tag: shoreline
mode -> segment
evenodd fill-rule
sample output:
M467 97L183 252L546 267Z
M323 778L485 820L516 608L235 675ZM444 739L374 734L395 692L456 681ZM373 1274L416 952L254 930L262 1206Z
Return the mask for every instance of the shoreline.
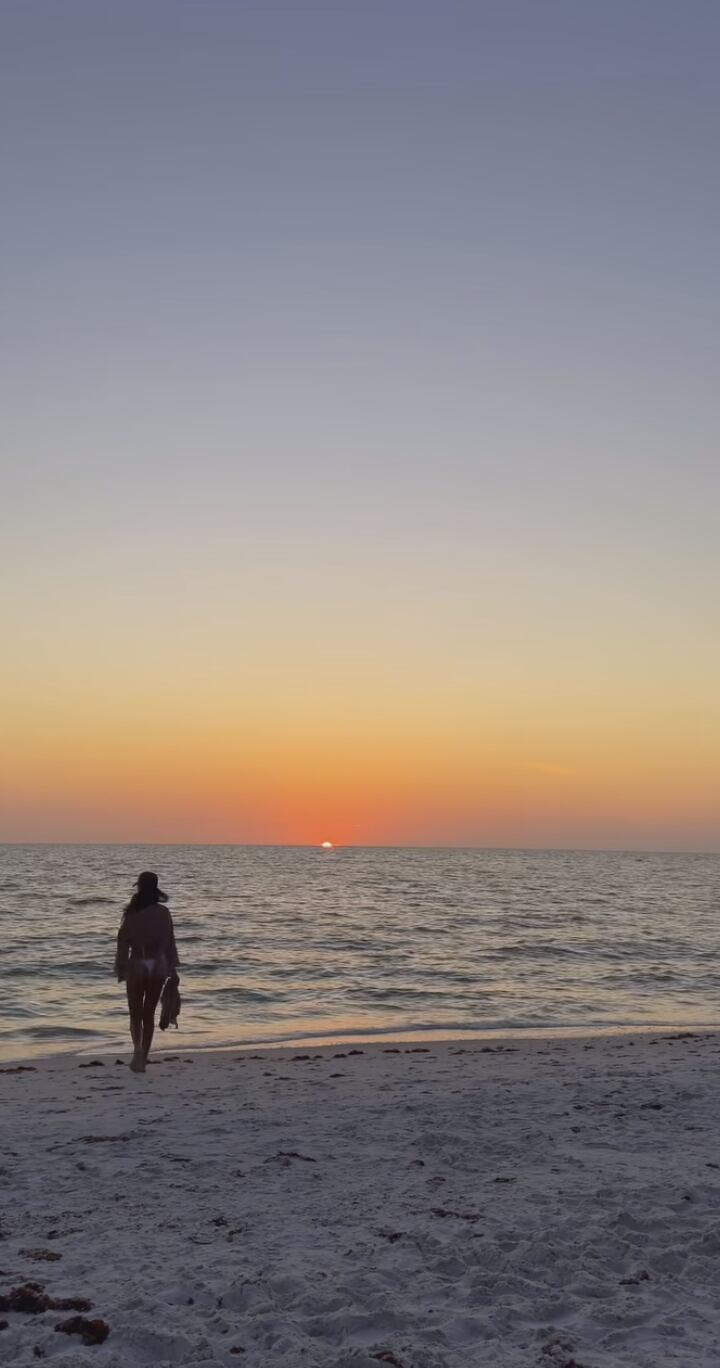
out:
M452 1028L415 1026L406 1029L342 1030L323 1032L301 1032L267 1036L252 1035L202 1041L184 1041L182 1029L162 1035L157 1028L152 1052L196 1054L202 1057L215 1054L224 1055L232 1051L255 1050L265 1053L309 1049L321 1050L344 1046L403 1045L423 1042L436 1046L477 1042L482 1045L494 1041L598 1040L628 1037L646 1038L655 1035L720 1034L720 1022L671 1022L647 1024L634 1023L614 1025ZM84 1059L90 1055L106 1058L130 1050L129 1039L123 1038L114 1043L103 1040L96 1044L89 1042L59 1042L51 1049L48 1041L0 1046L0 1066L31 1060L40 1065L64 1058Z
M576 1054L602 1048L656 1047L679 1042L714 1042L720 1051L720 1028L712 1027L669 1027L639 1029L610 1029L599 1032L566 1031L553 1033L499 1032L470 1038L458 1036L430 1039L426 1036L314 1039L261 1044L249 1040L234 1044L184 1047L181 1043L165 1042L153 1044L147 1067L170 1062L204 1064L209 1069L221 1068L233 1063L329 1062L335 1059L353 1058L380 1059L384 1056L406 1056L429 1055L435 1058L460 1054L470 1059L482 1056L511 1054L526 1058L554 1047ZM129 1066L133 1048L129 1041L115 1048L72 1050L12 1059L0 1057L0 1075L43 1073L66 1077L77 1069Z

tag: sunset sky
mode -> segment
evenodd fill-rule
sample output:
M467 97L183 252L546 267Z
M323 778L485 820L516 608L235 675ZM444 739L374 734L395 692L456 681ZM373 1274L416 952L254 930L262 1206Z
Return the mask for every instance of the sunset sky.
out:
M152 0L5 0L0 17L0 118L2 146L2 626L0 839L352 843L720 849L720 551L718 181L720 6L708 0L465 0Z

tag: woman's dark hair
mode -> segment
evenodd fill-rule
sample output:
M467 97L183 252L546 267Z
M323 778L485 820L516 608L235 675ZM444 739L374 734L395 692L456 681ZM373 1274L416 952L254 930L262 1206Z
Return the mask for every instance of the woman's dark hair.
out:
M158 877L154 872L144 871L137 880L137 890L132 896L125 910L125 915L159 903L168 901L168 897L158 886Z

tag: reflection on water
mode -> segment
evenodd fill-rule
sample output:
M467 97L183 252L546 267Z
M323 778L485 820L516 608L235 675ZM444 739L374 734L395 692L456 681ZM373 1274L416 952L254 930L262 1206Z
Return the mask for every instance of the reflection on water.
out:
M716 920L720 887L720 856L543 852L235 847L0 846L0 1054L16 1056L37 1048L125 1044L125 998L112 976L114 937L124 901L140 868L156 868L171 897L183 967L183 1011L177 1040L189 1047L226 1040L266 1040L386 1031L570 1028L659 1023L720 1023Z

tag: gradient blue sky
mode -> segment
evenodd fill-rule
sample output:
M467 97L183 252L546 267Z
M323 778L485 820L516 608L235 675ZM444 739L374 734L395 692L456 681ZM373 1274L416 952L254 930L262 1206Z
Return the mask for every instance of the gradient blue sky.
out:
M3 182L3 536L11 574L6 626L16 642L5 716L16 744L13 775L27 773L27 755L80 735L78 716L128 696L127 670L161 658L181 739L202 750L201 712L239 690L254 720L269 676L286 680L272 706L316 735L326 714L348 742L350 710L364 745L383 706L390 731L412 695L416 727L406 746L444 745L440 718L456 707L480 769L487 730L523 736L528 765L574 766L578 759L557 718L565 709L625 759L617 793L633 770L638 718L642 756L676 738L658 779L668 798L663 812L612 821L591 780L548 828L544 794L534 816L490 818L461 784L449 809L372 829L358 817L351 835L558 844L715 844L720 812L718 670L718 175L720 8L716 3L512 3L248 3L213 0L140 3L4 3L0 16L0 110ZM61 794L8 785L0 805L9 835L144 835L147 814L112 806L113 750L107 750L107 816L87 824L88 789L68 829ZM272 839L272 819L258 831L215 811L209 778L195 817L185 815L178 834ZM161 705L140 692L122 725L143 743ZM329 786L316 814L320 839L349 795ZM298 688L319 699L295 717Z

